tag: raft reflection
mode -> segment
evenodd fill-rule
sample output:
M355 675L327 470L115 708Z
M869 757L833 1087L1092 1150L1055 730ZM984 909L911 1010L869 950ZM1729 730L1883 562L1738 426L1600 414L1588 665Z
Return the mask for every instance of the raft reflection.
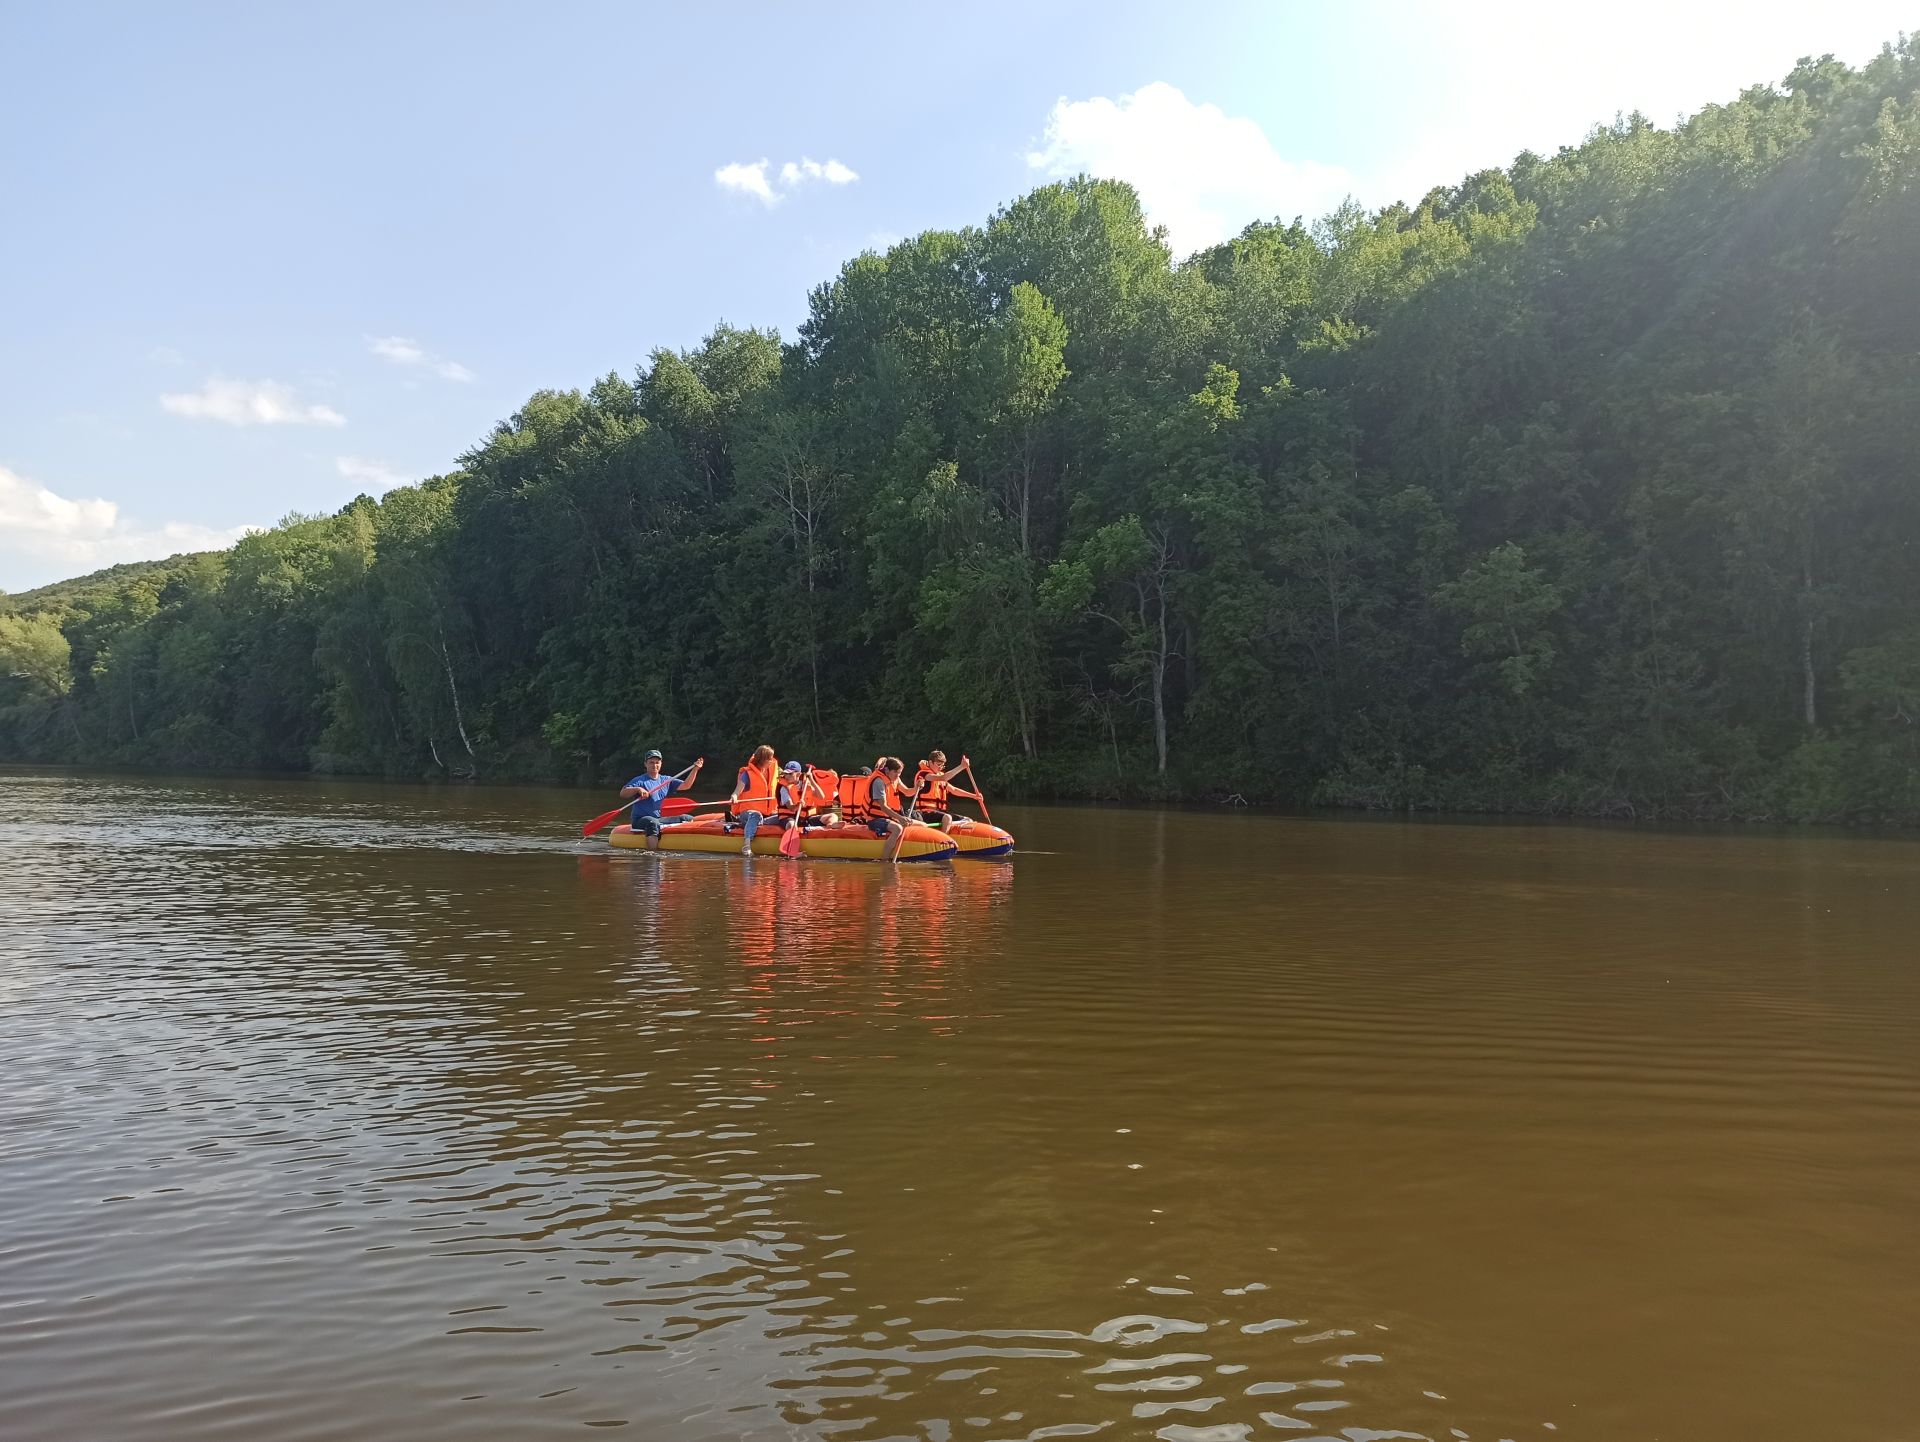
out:
M711 942L712 898L720 891L730 957L746 966L784 965L802 971L866 961L893 967L911 960L937 967L998 951L1004 942L1016 872L1003 862L961 861L902 867L824 861L776 862L675 855L667 858L629 854L581 858L583 884L607 887L628 900L634 934L670 958L675 950Z

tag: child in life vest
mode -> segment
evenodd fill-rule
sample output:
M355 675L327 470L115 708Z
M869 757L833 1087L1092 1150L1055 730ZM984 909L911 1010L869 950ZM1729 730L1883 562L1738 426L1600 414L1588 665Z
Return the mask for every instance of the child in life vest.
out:
M915 798L912 811L916 818L949 833L957 819L951 808L951 799L954 794L972 795L950 786L952 779L968 767L968 759L964 754L959 765L944 770L947 759L943 751L935 749L920 763L914 779Z

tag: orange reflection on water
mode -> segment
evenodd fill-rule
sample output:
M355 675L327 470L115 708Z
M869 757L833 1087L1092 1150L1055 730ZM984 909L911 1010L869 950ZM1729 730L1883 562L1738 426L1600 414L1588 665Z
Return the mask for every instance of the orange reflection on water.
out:
M1012 868L992 863L884 867L819 863L727 865L722 886L729 958L737 970L736 988L752 1004L752 1041L768 1048L759 1059L772 1064L804 1038L843 1037L848 1023L912 1023L937 1035L951 1035L954 1009L947 993L966 981L966 961L998 954L1004 904L1013 886Z
M766 866L762 863L727 866L725 918L734 956L742 965L804 970L823 967L835 970L855 962L892 969L909 962L938 969L962 954L979 951L996 926L992 911L1012 890L1013 868L998 863L928 864L893 867L826 862Z

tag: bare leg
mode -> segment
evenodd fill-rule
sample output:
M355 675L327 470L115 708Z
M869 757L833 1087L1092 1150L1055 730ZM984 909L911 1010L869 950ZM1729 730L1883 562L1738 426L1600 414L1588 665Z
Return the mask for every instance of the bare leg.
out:
M899 823L890 821L887 844L883 854L883 860L890 863L897 862L899 853L903 845L906 832L905 827Z

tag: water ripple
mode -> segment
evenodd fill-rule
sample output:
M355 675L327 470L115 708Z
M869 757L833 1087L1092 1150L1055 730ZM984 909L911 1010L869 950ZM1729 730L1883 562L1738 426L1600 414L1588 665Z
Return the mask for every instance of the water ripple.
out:
M1738 866L1683 839L1541 843L1538 833L1033 811L1020 824L1047 842L1016 864L901 868L602 854L578 843L579 795L74 777L0 775L0 1021L10 1068L0 1107L0 1322L8 1439L516 1438L593 1426L678 1438L1339 1438L1894 1435L1920 1406L1900 1364L1920 1280L1906 1244L1920 1172L1920 985L1897 942L1920 932L1914 893L1888 890L1902 852L1743 845ZM1670 1366L1672 1337L1692 1338L1689 1368Z

